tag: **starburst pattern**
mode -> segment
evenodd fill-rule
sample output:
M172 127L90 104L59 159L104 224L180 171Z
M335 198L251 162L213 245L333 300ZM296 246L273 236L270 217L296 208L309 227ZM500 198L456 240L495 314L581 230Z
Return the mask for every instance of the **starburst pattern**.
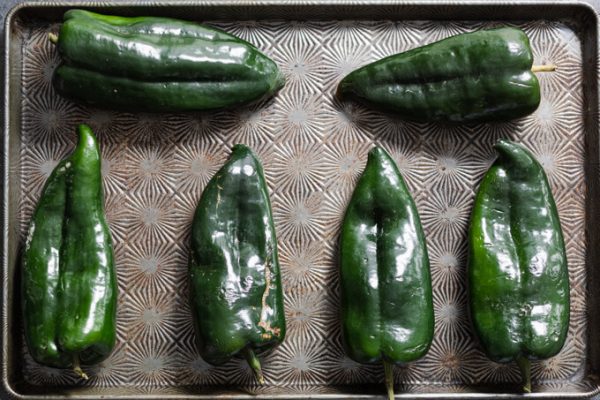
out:
M136 127L137 119L133 114L118 112L110 110L89 107L84 110L85 114L84 119L85 123L88 124L98 138L102 148L108 147L112 149L123 151L122 147L127 143L128 137L128 132Z
M23 356L25 379L27 382L31 382L37 385L57 386L64 385L70 386L79 381L76 376L72 371L62 369L52 368L36 363L25 348Z
M424 33L422 45L428 44L456 35L474 30L474 27L467 27L464 23L455 21L437 21L433 22L425 21L420 28L422 29Z
M239 143L248 144L251 148L266 142L270 142L274 139L275 129L271 120L274 111L273 106L273 100L268 100L240 108L235 111L229 111L223 114L223 122L225 126L223 133L224 139L230 147L235 144Z
M213 366L203 360L199 354L196 346L187 342L183 342L178 348L178 356L176 359L177 368L180 372L178 378L179 382L185 385L215 385L224 383L226 377L221 374L221 369Z
M375 52L375 57L378 59L406 51L418 46L421 39L421 32L417 24L411 21L383 21L375 26L373 37L373 41L376 45Z
M54 142L63 145L71 145L75 142L76 136L75 127L76 123L80 121L79 110L74 104L56 96L44 97L30 96L25 99L23 108L24 118L23 126L25 139L33 143L38 144L43 146L49 143Z
M31 90L32 94L40 95L43 97L50 97L53 93L52 78L55 68L60 64L60 56L52 44L47 39L47 35L41 35L41 38L35 34L25 48L26 53L24 56L27 62L23 64L23 75L22 77L25 87Z
M272 21L242 20L244 21L226 22L215 22L214 25L225 30L229 33L249 42L270 56L270 50L273 46L274 42L274 34L281 23Z
M335 385L347 385L361 383L370 383L378 381L380 376L380 371L378 366L358 363L347 356L340 340L332 340L327 343L329 350L325 359L326 362L324 367L327 372L327 383Z
M308 242L302 241L290 243L286 241L279 242L279 257L281 266L282 282L285 289L290 291L303 289L307 289L311 291L316 291L320 289L324 286L327 275L328 267L324 258L324 253L322 241L312 242Z
M115 194L106 197L104 207L106 220L109 226L113 242L114 243L123 242L127 235L129 222L125 196L121 194Z
M581 181L584 177L584 173L583 154L573 154L572 150L567 146L568 142L561 141L543 142L539 142L535 141L524 145L535 156L537 160L542 166L552 187L560 187L569 188Z
M573 127L577 126L581 126L581 116L579 112L581 108L576 106L578 102L577 98L563 93L551 93L546 94L541 100L540 104L534 113L522 119L522 124L523 128L520 136L526 140L532 140L532 137L539 141L559 141L564 142L578 133Z
M176 296L169 292L152 292L146 287L129 289L127 301L128 306L125 314L122 319L124 324L129 327L127 334L130 340L141 342L149 342L162 341L167 342L176 335L178 328L171 317L175 313L177 304L176 300Z
M516 363L498 363L491 360L482 354L481 357L477 357L475 370L480 380L481 383L492 383L496 384L517 383L521 381L521 375Z
M324 35L326 43L331 45L331 47L338 47L351 49L355 49L361 46L366 46L372 43L372 30L374 23L370 21L363 21L342 20L326 23L323 27L326 31ZM338 45L343 42L342 46Z
M458 288L464 285L466 278L467 248L467 243L463 241L455 241L450 243L434 241L428 242L428 253L430 261L431 276L434 287L449 287Z
M305 94L295 99L282 99L274 114L274 122L278 129L278 138L282 137L289 138L296 138L310 142L320 141L323 132L322 127L323 122L322 120L319 103L314 96Z
M174 143L180 145L200 143L209 146L217 144L221 142L221 137L226 127L227 118L230 114L226 111L215 111L211 112L201 112L178 114L174 114L167 120L172 129L173 135L172 139Z
M324 227L321 223L321 216L323 212L322 203L323 195L319 191L306 195L291 194L287 196L275 195L273 202L273 215L278 235L281 239L293 242L300 240L310 241L311 240L319 240L323 232Z
M336 318L335 312L336 308L331 305L325 292L301 293L297 291L290 291L285 294L286 325L290 336L295 337L303 343L316 342L328 333L328 328Z
M321 162L323 150L323 146L321 143L301 142L298 140L283 143L279 148L277 153L274 158L273 167L273 180L278 183L275 189L280 192L306 192L315 191L320 189L324 178L321 172Z
M152 240L153 243L163 243L172 241L174 238L174 227L175 223L173 217L175 209L172 196L168 195L160 195L152 192L149 196L139 196L133 195L128 199L129 207L127 208L128 236L130 241L140 242L146 240Z
M536 76L540 83L541 89L546 96L550 92L564 95L564 88L568 86L572 90L580 91L581 77L579 73L581 66L580 59L573 58L568 48L561 42L553 42L548 44L537 46L536 42L533 47L534 61L534 65L554 65L558 68L552 73L538 73ZM576 39L580 47L579 40Z
M473 371L473 344L469 337L461 337L449 342L434 340L429 352L420 365L426 369L430 374L431 380L435 382L452 383L471 383L474 378Z
M333 46L325 52L321 68L324 86L324 91L328 92L333 90L337 85L341 79L356 69L366 64L370 61L370 54L366 46L341 47L337 46Z
M337 142L341 140L350 144L357 144L371 140L372 127L369 119L373 112L369 109L352 102L340 102L337 98L328 101L324 110L324 120L323 125L325 133L323 139L327 142L331 140Z
M119 270L121 275L128 286L140 288L147 288L151 289L153 293L158 292L166 292L171 288L180 285L182 280L185 279L185 270L182 270L181 265L186 257L177 246L169 243L159 243L151 246L144 243L144 244L133 246L128 246L124 254Z
M424 149L424 161L423 166L424 174L422 182L427 182L426 184L431 186L432 190L443 192L451 192L469 190L470 184L469 178L472 174L473 166L472 158L466 150L469 144L455 140L448 140L440 141L436 140L430 142Z
M123 385L127 384L129 372L125 366L125 361L127 357L125 347L124 345L120 344L113 350L107 359L96 365L86 368L86 372L88 373L90 379L84 383L87 385L97 387L110 387Z
M47 146L33 146L24 148L21 157L21 173L24 178L22 182L22 190L26 192L28 196L38 198L48 178L58 163L66 157L68 153L64 147L54 142L50 142Z
M468 192L463 191L461 192L441 192L438 197L428 197L421 212L421 218L426 235L431 235L439 240L450 243L455 238L466 238L467 228L470 215L472 200L472 194Z
M127 153L125 169L129 173L128 186L131 191L139 192L142 196L148 196L152 193L158 193L163 194L172 192L176 177L173 171L173 148L169 145L139 145L137 146L130 146Z
M366 161L368 152L371 147L371 143L357 143L349 141L343 141L339 143L333 143L325 148L324 153L322 170L324 171L324 180L331 183L327 189L333 191L340 190L345 193L351 191L354 187L364 168Z
M173 128L169 125L167 120L163 118L161 114L137 113L139 114L134 114L136 119L135 123L129 131L128 134L128 140L129 144L146 144L161 143L165 144L169 143L172 136Z
M176 347L171 343L151 342L141 341L135 341L128 344L129 347L128 358L124 364L129 372L130 378L137 383L137 387L149 387L161 385L173 385L176 381L176 371L175 367Z
M419 139L408 133L399 134L384 141L379 141L378 145L384 148L393 159L400 173L413 196L422 188L424 182L426 182L424 175L426 171L425 166L422 160L423 157Z
M558 355L555 356L546 360L538 361L532 363L532 375L535 379L544 380L558 380L565 379L572 375L582 367L581 360L582 353L581 349L577 348L575 340L568 338L563 348Z
M271 366L277 370L277 379L283 383L292 385L302 382L312 385L324 384L326 377L326 363L321 356L325 350L324 343L314 342L309 346L305 346L293 339L288 338L278 349L278 354L271 362Z
M322 77L319 70L319 66L323 56L323 50L319 43L321 39L319 27L311 26L309 23L293 21L288 29L281 32L281 36L277 40L285 40L291 43L294 42L294 45L284 47L274 54L274 60L280 67L286 79L286 84L283 90L296 96L300 96L305 93L311 93L315 94L320 92L322 88Z
M435 324L438 334L449 341L453 341L460 337L467 336L470 329L467 316L467 309L466 292L463 287L449 288L448 286L439 287L433 294L434 311L435 319Z
M123 153L120 146L101 146L102 152L101 168L103 181L103 188L105 196L109 196L124 192L127 185L127 170L124 166Z

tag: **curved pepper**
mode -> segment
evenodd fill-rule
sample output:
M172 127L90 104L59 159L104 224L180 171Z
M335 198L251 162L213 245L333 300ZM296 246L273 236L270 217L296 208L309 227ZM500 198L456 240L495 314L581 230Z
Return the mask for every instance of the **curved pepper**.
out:
M532 68L533 58L529 41L525 33L519 29L506 27L457 35L428 45L390 56L365 66L351 73L342 80L338 87L337 96L343 99L353 99L366 104L376 109L396 114L402 118L415 121L467 122L503 121L521 117L536 111L540 101L540 87Z
M70 10L64 14L64 21L58 37L54 37L64 63L55 70L54 85L60 94L92 105L127 110L158 111L181 111L218 109L248 103L273 94L283 86L284 80L275 63L249 43L219 30L190 22L167 18L151 17L132 18L103 15L81 10Z
M104 215L100 156L97 142L90 128L85 125L79 125L79 142L73 153L59 164L48 179L32 218L22 259L22 300L25 336L32 357L38 362L49 366L65 368L72 367L81 377L87 377L80 368L80 364L94 364L106 358L114 347L115 337L117 289L111 237Z
M366 167L358 183L347 208L342 227L340 243L340 259L343 338L347 354L354 360L361 363L384 362L388 396L393 399L393 385L392 364L405 363L418 359L426 353L433 339L434 321L431 280L425 239L415 204L402 177L390 156L382 148L374 148L369 154Z
M204 360L214 365L221 364L240 353L246 357L260 383L264 382L259 361L256 355L276 346L284 340L286 329L276 238L267 188L260 163L250 149L243 145L235 145L232 150L230 158L209 182L200 199L193 219L189 276L191 284L191 301L200 353Z
M530 360L545 359L556 355L563 346L569 325L569 281L565 248L557 209L544 170L531 153L519 145L506 140L501 140L494 146L500 155L484 177L475 200L469 234L469 273L470 305L473 323L482 345L488 356L496 362L516 361L522 372L525 391L530 392Z

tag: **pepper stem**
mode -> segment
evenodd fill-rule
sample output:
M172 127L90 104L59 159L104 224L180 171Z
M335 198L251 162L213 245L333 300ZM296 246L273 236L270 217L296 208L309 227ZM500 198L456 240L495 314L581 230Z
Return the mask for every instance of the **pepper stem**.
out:
M265 382L262 372L260 362L256 356L254 352L251 347L245 347L244 354L249 365L253 371L255 377L259 383L259 384L263 385Z
M556 65L555 65L549 64L551 65L533 65L531 69L532 72L553 72L557 69Z
M386 388L388 397L389 400L393 400L394 398L394 385L393 366L389 361L385 360L383 360L384 371Z
M519 356L516 361L520 369L523 380L523 391L527 393L531 393L531 367L529 359L523 356Z
M53 33L48 33L48 37L49 41L53 43L53 44L57 44L58 42L58 35L57 35Z
M73 371L80 377L86 380L90 379L89 378L87 374L81 369L79 357L76 353L73 357Z

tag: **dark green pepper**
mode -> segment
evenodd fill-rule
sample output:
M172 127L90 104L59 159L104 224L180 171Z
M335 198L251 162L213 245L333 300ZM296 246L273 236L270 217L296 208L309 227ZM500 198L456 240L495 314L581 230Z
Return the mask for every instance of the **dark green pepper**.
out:
M558 213L544 170L531 153L522 147L507 140L500 140L495 147L500 155L484 177L475 200L469 234L469 273L470 305L473 323L482 345L488 356L496 362L516 361L522 371L525 391L530 392L530 360L546 359L558 353L563 346L569 325L569 280L565 248Z
M87 377L80 368L80 364L94 364L106 358L114 346L116 334L116 313L117 289L111 237L104 213L100 155L97 142L90 128L85 125L79 125L79 144L68 158L59 163L47 181L31 221L22 259L22 301L25 337L32 357L38 362L49 366L64 368L72 367L81 377Z
M361 363L383 362L389 398L393 398L393 383L392 364L405 363L418 359L426 353L432 341L434 328L434 317L429 262L425 239L416 206L400 173L391 157L382 148L374 148L369 154L366 167L356 187L346 211L341 232L340 253L342 315L343 338L347 354L354 360Z
M58 38L52 35L51 39L57 44L64 63L55 70L54 85L58 92L67 97L95 106L136 111L185 111L218 109L249 103L274 94L283 86L284 80L275 63L251 44L217 29L190 22L167 18L153 17L132 18L103 15L81 10L70 10L65 13L64 20Z
M268 192L261 165L251 150L243 145L235 145L232 150L230 158L209 182L200 199L193 219L189 273L191 288L191 302L200 352L204 360L213 365L222 364L238 354L246 357L259 382L264 383L257 354L272 348L284 340L286 329L276 238Z
M529 41L525 33L519 29L507 27L457 35L428 45L390 56L365 66L351 73L342 80L337 89L338 98L356 100L380 110L396 114L404 119L416 121L471 122L504 121L528 115L537 109L540 101L540 87L532 68L533 58ZM553 66L534 67L536 71L552 70Z

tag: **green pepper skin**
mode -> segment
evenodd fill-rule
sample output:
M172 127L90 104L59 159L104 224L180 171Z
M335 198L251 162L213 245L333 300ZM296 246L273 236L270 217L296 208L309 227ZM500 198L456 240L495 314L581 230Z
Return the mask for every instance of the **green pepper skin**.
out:
M558 212L544 170L531 153L521 146L506 140L500 140L495 147L499 156L484 177L475 200L469 234L469 277L470 305L473 323L484 350L491 359L497 362L517 361L522 371L526 391L530 390L530 371L529 360L547 359L558 353L564 344L569 324L569 280L565 247Z
M96 139L88 126L80 125L78 129L79 137L78 145L70 156L60 163L49 178L32 219L23 256L22 283L25 335L30 352L36 361L49 366L66 368L71 366L84 378L78 364L95 364L106 358L114 346L116 335L116 316L117 288L111 236L104 216L100 153Z
M53 81L58 92L67 97L96 106L133 111L195 111L225 108L252 102L275 93L283 86L284 80L275 63L251 44L217 29L176 19L153 17L130 18L102 15L81 10L69 10L65 16L56 42L64 63L56 69Z
M35 361L42 364L53 367L68 367L72 361L70 357L59 349L56 339L59 309L59 300L56 294L60 275L59 270L59 254L62 243L62 231L63 227L66 192L65 175L67 171L66 160L62 160L53 171L46 183L31 220L22 258L21 280L22 304L25 337L29 351Z
M434 319L431 281L426 243L416 206L400 173L391 157L382 148L376 147L370 151L366 167L358 182L346 211L342 226L340 242L340 265L343 339L348 356L359 363L372 363L383 362L390 374L389 363L398 364L410 362L422 357L429 348L433 337ZM389 389L392 382L387 380Z
M272 348L284 340L286 329L276 238L267 188L260 162L249 148L243 145L234 145L229 159L207 185L198 203L192 226L191 253L189 267L189 277L191 285L191 301L200 353L204 360L213 365L220 365L239 353L245 355L254 370L259 382L263 381L258 360L255 355Z
M337 94L342 99L353 99L379 110L392 113L403 119L422 122L437 121L446 123L481 122L504 121L522 117L536 110L540 101L540 89L538 80L531 70L533 59L529 41L525 33L517 28L504 27L490 30L483 30L454 36L428 45L390 56L365 66L349 74L339 84Z

